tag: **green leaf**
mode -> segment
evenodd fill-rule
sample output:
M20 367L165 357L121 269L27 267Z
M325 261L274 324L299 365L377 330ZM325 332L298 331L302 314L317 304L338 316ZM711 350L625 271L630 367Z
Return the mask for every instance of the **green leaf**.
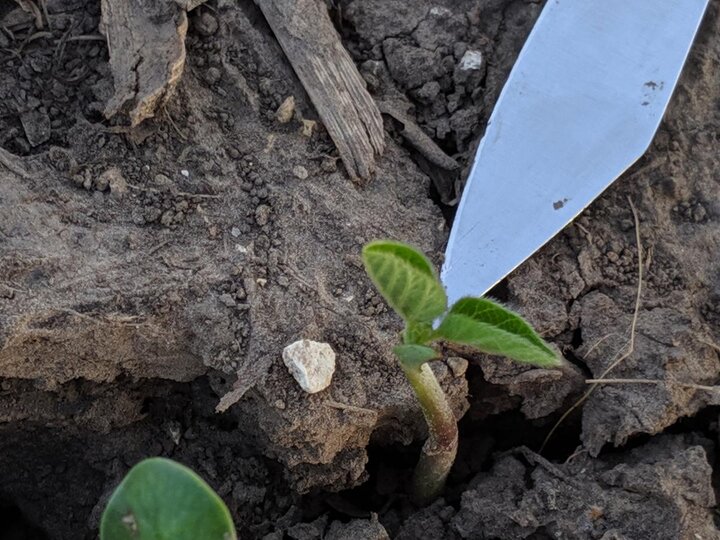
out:
M400 361L406 365L411 366L418 366L428 361L438 358L439 354L433 349L426 346L415 344L404 344L394 347L393 351Z
M392 308L407 322L422 322L429 323L444 313L447 307L447 297L429 261L419 252L405 244L389 241L374 241L365 246L362 253L364 265L368 274L378 290Z
M100 531L100 540L237 540L236 532L228 509L215 492L192 470L172 460L161 458L150 458L141 462L131 469L111 497L102 517Z
M537 334L528 323L517 314L490 300L482 298L463 298L454 304L438 328L436 334L448 341L471 346L483 352L507 357L519 361L543 367L552 367L561 365L561 361L556 354Z
M416 344L421 345L425 344L434 337L434 331L431 324L425 322L421 323L409 322L406 326L404 334L404 343L409 344Z

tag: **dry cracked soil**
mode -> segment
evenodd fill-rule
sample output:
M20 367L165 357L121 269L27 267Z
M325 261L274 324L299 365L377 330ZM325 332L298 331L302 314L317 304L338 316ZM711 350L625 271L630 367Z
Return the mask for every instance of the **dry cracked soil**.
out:
M536 370L482 355L446 359L434 366L461 423L460 454L443 499L421 510L407 502L406 484L425 432L420 411L390 352L401 324L374 291L359 262L360 247L372 238L389 237L413 243L440 263L458 194L493 105L543 2L525 0L336 0L328 3L333 22L384 117L386 145L373 180L359 185L347 175L331 140L318 121L314 108L259 10L251 0L211 0L188 12L185 69L173 95L154 117L129 130L125 119L103 117L114 87L106 41L99 32L101 3L97 0L46 0L43 28L13 1L0 0L0 539L95 539L100 513L113 487L134 463L151 454L171 457L196 469L227 502L242 539L720 539L717 519L720 376L720 1L713 0L664 122L647 154L574 222L492 291L521 313L573 363L573 373ZM282 347L302 337L329 343L337 354L337 369L329 389L310 396L299 388L281 361ZM620 381L597 386L579 407L573 407L590 387L585 382L615 365L606 377ZM294 118L282 125L274 113L289 95L296 99ZM638 310L638 230L642 249L642 292ZM630 201L637 207L637 231Z

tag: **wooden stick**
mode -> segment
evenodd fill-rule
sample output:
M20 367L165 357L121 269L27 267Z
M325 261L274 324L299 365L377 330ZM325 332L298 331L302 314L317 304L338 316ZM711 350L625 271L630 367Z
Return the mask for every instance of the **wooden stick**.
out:
M381 155L384 149L384 134L382 118L377 106L367 91L363 80L333 26L324 3L314 0L256 0L270 26L313 103L324 125L334 142L349 174L354 178L369 179L375 168L375 155Z
M129 0L122 2L101 0L102 18L100 28L107 40L110 68L113 74L114 94L106 105L105 115L108 119L120 112L128 112L132 127L139 125L144 119L153 117L158 106L164 103L173 92L183 72L186 54L184 41L188 25L186 13L173 2L167 0L145 3L140 0Z

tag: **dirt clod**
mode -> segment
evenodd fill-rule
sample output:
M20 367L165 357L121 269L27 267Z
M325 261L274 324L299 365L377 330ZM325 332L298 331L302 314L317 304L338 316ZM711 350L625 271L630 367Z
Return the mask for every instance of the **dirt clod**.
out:
M716 498L709 479L710 467L703 439L696 442L679 437L660 437L644 447L598 462L581 455L565 465L554 465L526 449L513 452L499 459L491 471L476 478L471 489L463 494L460 510L452 521L452 527L459 538L494 537L512 539L523 539L542 532L552 537L601 538L640 538L649 537L669 540L679 538L714 538L717 533L711 517ZM635 509L640 501L648 510L640 515Z

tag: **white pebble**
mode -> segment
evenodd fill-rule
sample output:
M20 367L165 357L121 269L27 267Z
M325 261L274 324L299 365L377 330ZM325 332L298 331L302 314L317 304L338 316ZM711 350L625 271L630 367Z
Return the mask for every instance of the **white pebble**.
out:
M335 368L335 354L329 344L302 339L289 345L283 350L283 360L289 371L304 391L311 394L322 391L330 385Z
M467 50L461 59L459 64L459 68L466 71L473 70L477 70L481 69L483 62L483 57L481 52L476 50Z
M293 174L299 179L303 180L307 178L309 174L306 168L301 165L298 165L293 168Z

